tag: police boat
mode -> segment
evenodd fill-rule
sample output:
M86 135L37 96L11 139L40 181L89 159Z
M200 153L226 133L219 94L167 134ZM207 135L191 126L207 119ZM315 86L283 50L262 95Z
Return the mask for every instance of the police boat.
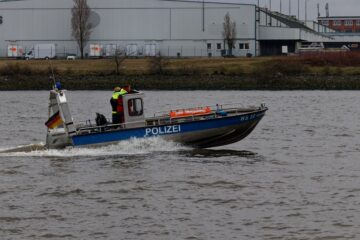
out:
M226 107L218 105L214 108L206 107L187 109L182 109L161 113L157 113L150 117L145 117L144 112L144 92L133 91L123 96L124 114L124 123L118 124L111 124L102 114L97 114L96 123L88 122L76 124L74 121L65 95L66 91L55 88L50 91L49 119L46 123L48 128L46 142L46 148L51 149L56 149L69 147L96 146L115 144L121 141L138 138L160 137L164 139L199 148L206 148L220 146L238 142L250 134L264 116L268 108L263 104L258 107L251 107L247 108L239 107Z

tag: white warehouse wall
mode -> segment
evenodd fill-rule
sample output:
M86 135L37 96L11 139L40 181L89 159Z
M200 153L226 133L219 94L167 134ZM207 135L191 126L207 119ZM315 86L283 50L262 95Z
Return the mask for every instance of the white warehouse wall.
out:
M90 43L111 44L118 44L124 46L128 44L137 44L141 47L150 42L156 44L161 51L169 53L173 52L177 55L179 49L193 49L189 55L184 50L182 56L193 56L194 52L204 56L208 55L207 43L211 43L215 54L220 51L213 46L220 42L224 48L222 36L222 25L225 14L229 12L232 18L237 24L237 42L249 43L250 49L240 51L238 44L234 50L235 55L244 55L248 53L255 55L256 30L255 17L256 5L239 4L205 3L204 25L205 31L203 31L203 11L201 2L164 1L159 0L90 0L88 2L98 20L95 27L92 31ZM0 24L0 56L5 56L7 45L15 43L28 49L36 43L56 43L58 52L78 52L76 43L71 35L71 9L73 5L72 0L25 0L27 1L5 2L0 3L0 16L3 16L3 24Z

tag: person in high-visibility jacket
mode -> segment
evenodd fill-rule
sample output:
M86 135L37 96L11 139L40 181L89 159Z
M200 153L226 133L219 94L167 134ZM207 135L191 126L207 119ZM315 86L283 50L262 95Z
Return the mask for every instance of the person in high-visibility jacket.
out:
M113 124L119 124L124 122L124 111L122 97L123 95L127 94L127 91L126 90L119 87L115 87L114 91L110 100L110 102L112 109L112 120Z

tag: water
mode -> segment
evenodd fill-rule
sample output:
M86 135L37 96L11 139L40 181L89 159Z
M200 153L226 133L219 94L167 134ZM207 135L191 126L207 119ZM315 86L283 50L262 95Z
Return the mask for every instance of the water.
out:
M264 102L270 109L263 120L249 137L238 143L218 148L198 150L157 139L145 140L134 140L116 145L97 149L75 149L42 151L26 153L0 154L0 239L192 239L322 239L360 239L360 99L359 92L345 91L324 92L318 91L266 92L219 91L161 92L146 92L146 112L149 116L154 111L168 110L176 106L187 107L212 104L237 102L246 105L258 105ZM0 128L0 149L26 144L43 142L46 131L44 124L47 117L47 92L0 92L1 123ZM111 92L95 92L82 91L67 93L76 120L94 119L97 111L109 116L110 110L108 102Z

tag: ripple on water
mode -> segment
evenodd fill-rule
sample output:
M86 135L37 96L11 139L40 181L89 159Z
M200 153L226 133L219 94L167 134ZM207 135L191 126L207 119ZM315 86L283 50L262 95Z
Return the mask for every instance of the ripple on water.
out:
M256 240L283 239L312 239L316 240L343 239L358 239L360 184L359 180L360 164L358 157L360 150L360 126L358 122L360 99L358 92L304 91L279 92L199 91L148 92L146 99L147 113L172 108L180 103L185 106L204 105L220 100L227 102L241 102L245 105L266 102L270 109L261 123L244 141L220 148L197 150L157 139L133 140L106 147L40 151L0 154L1 165L0 172L0 239L20 240L25 239L187 239L252 239ZM48 92L29 92L25 94L32 102L13 100L13 93L0 92L1 119L0 132L0 150L45 140L46 131L42 124L46 120ZM90 119L90 109L109 110L108 98L112 92L97 91L67 92L75 119Z
M80 189L76 189L68 191L60 190L62 189L58 189L56 190L51 192L47 192L39 194L38 196L40 197L44 196L57 197L67 197L73 195L81 195L85 193L86 192Z

